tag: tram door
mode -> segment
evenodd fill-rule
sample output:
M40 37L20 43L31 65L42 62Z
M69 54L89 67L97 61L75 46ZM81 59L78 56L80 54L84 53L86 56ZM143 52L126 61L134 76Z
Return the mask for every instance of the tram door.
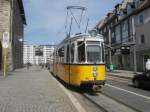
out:
M68 43L67 47L66 60L68 64L67 69L66 67L68 74L67 72L67 77L68 81L67 81L70 85L70 48Z

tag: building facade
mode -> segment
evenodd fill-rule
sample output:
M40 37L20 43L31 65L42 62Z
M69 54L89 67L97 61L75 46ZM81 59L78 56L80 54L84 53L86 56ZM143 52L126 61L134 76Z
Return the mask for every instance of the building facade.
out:
M135 15L135 23L136 29L135 27L136 33L136 45L137 57L138 63L136 64L139 64L138 69L139 70L141 71L146 69L145 66L145 64L148 58L150 58L150 33L149 28L150 30L150 8L148 8L140 12Z
M10 38L10 45L7 51L7 61L8 59L7 65L9 70L14 70L16 68L22 67L23 63L23 43L20 41L19 40L24 38L24 26L26 23L24 9L22 0L0 0L0 40L2 40L2 36L4 32L9 32ZM3 49L1 43L0 44L0 67L2 70L4 50Z
M29 63L33 64L34 65L38 65L42 63L46 64L47 63L51 62L53 59L50 57L53 55L54 47L56 46L52 45L36 45L26 44L25 43L23 52L24 58L23 57L24 61L24 64Z
M112 64L114 64L117 69L131 70L140 71L144 71L145 69L145 62L149 56L149 49L150 47L148 43L150 42L149 39L150 33L148 30L150 27L149 21L150 15L150 1L148 0L124 0L121 4L117 4L112 12L108 13L106 17L98 23L96 27L99 32L100 33L104 35L105 39L105 44L111 47L111 50L110 48L106 48L106 63L107 65Z

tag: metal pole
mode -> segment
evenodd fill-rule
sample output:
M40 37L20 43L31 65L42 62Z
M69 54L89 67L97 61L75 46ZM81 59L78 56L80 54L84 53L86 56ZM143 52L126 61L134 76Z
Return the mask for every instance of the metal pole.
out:
M6 71L7 67L7 65L6 67L7 63L7 48L4 48L4 77L5 79L7 72L6 74L7 70Z
M136 74L137 70L137 65L136 52L136 43L135 32L135 25L134 16L132 16L132 28L133 36L132 34L133 38L133 41L135 44L133 47L133 54L134 56L133 55L134 61L134 71Z
M109 46L111 47L111 29L109 29ZM109 61L111 65L112 63L112 58L111 53L111 49L109 51Z
M85 30L85 34L87 31L89 22L89 18L88 17L87 24Z
M72 17L71 20L69 32L69 37L70 39L72 29L72 25L73 19Z
M13 15L14 11L13 13L14 5L14 0L11 0L10 11L10 47L9 45L11 52L9 57L11 58L11 67L10 67L12 71L14 68L14 62L12 58L14 58L13 47L12 45L13 41L12 42L13 38Z

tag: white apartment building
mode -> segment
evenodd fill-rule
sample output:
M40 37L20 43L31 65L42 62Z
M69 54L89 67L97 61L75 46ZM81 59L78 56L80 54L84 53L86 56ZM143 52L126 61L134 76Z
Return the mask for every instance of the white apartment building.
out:
M24 64L29 63L35 64L34 63L34 55L35 57L34 52L35 52L34 49L34 45L29 44L25 44L23 48L23 60Z
M24 47L24 56L23 54L24 58L23 57L24 61L24 64L28 63L28 62L34 65L39 65L41 63L48 63L52 60L50 56L53 54L54 49L54 45L37 45L25 44Z

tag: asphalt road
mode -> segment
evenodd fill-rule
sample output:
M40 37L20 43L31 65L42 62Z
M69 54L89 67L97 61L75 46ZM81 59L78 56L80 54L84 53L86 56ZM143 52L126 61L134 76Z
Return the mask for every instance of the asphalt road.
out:
M131 80L124 79L120 78L112 77L107 77L107 81L106 85L102 88L102 91L104 94L109 96L127 105L143 112L149 112L150 110L150 89L142 89L134 88L131 83Z
M136 111L124 105L119 103L120 102L117 102L114 100L102 94L100 93L102 92L94 92L86 91L84 92L71 90L70 92L73 94L84 108L86 111L87 112L136 112Z

